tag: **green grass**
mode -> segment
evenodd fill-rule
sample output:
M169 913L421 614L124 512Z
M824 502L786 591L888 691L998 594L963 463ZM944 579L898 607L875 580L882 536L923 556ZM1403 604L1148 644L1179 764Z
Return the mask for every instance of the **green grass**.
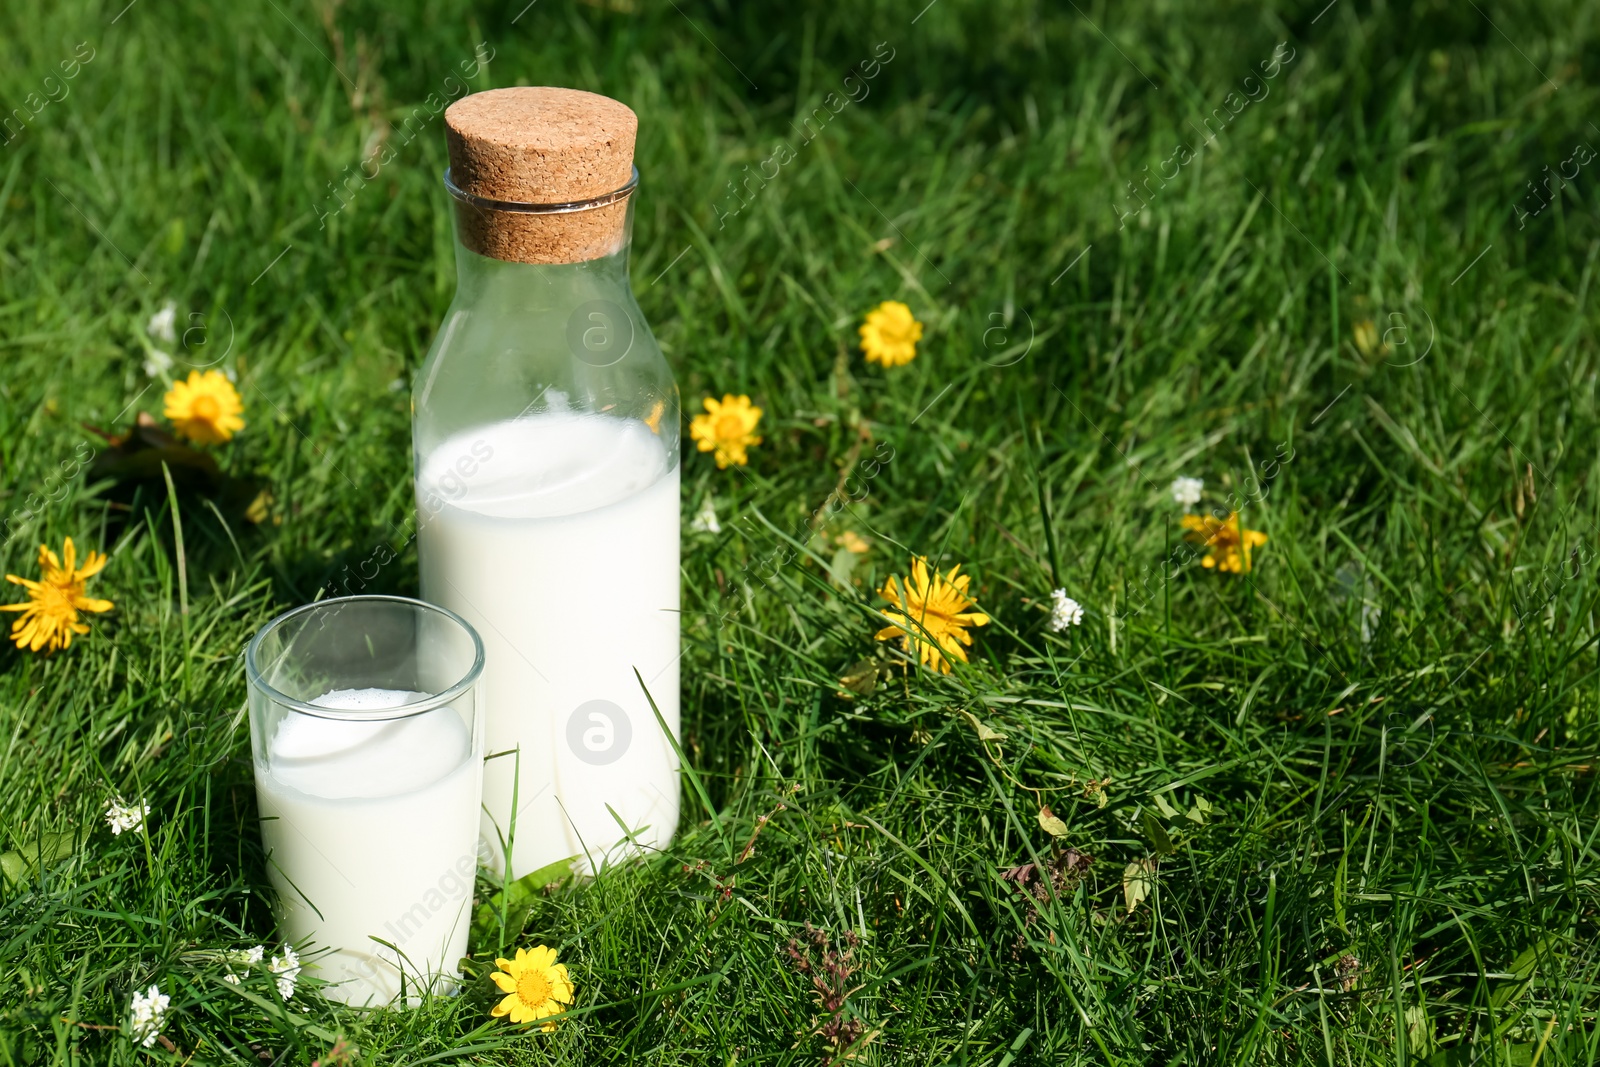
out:
M57 856L0 887L0 1063L310 1063L342 1034L363 1062L810 1064L828 1059L815 997L787 951L808 923L855 947L845 1012L865 1029L853 1062L891 1064L1593 1064L1600 1059L1600 824L1595 549L1600 536L1597 160L1537 217L1517 220L1529 183L1599 138L1596 9L1577 0L1060 5L1029 0L848 5L518 1L481 9L280 1L263 5L13 3L0 18L0 104L18 108L85 41L94 54L0 153L0 510L12 523L0 567L31 576L36 543L68 536L112 555L95 589L118 606L63 655L0 654L0 847ZM474 931L480 961L519 943L558 945L579 986L578 1011L552 1036L487 1026L484 985L417 1011L358 1015L301 990L286 1012L263 975L230 987L204 952L273 941L243 717L243 643L270 616L379 567L368 591L415 593L407 387L454 285L437 102L481 41L495 54L470 87L562 83L615 94L641 114L634 285L691 408L706 393L747 392L768 412L748 469L720 473L699 453L685 458L685 518L712 495L724 532L684 535L684 821L672 852L528 900ZM142 370L145 319L167 298L196 332L178 357L236 371L250 426L216 456L230 474L271 487L276 522L241 522L237 500L89 478L75 463L122 412L161 410ZM948 678L892 668L863 699L836 697L841 674L878 652L873 590L914 552L964 565L993 624L977 632L972 664ZM1271 537L1246 578L1209 573L1183 552L1169 481L1203 476L1210 506L1243 497L1246 524ZM1135 215L1126 183L1156 173L1281 41L1295 58ZM906 300L928 328L915 363L888 373L860 361L854 327L882 299ZM1054 856L1041 802L1093 864L1059 893L1029 905L1000 872ZM131 991L155 982L173 997L166 1049L136 1050L123 1034ZM882 41L895 56L810 144L793 131ZM726 189L783 141L796 156L751 204L729 217ZM326 222L330 186L385 142L396 157ZM102 817L109 796L149 798L149 834L112 837ZM1060 585L1089 609L1068 636L1046 628L1049 590ZM821 538L849 529L873 542L847 573ZM1127 912L1124 870L1155 857L1148 898ZM1389 332L1390 352L1362 354L1351 328L1367 318Z

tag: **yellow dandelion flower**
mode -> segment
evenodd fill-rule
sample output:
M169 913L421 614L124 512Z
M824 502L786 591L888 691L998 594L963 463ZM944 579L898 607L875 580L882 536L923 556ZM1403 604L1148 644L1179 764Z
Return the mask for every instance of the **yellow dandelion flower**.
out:
M950 658L968 662L964 647L973 644L967 628L985 625L991 621L989 615L966 610L976 605L967 594L970 575L959 575L959 564L942 576L936 569L930 574L926 559L916 557L912 559L910 579L888 578L879 595L897 607L885 610L884 615L900 622L880 630L875 636L880 642L900 638L907 653L915 652L920 662L946 674L950 673Z
M714 452L718 469L726 469L730 464L745 465L748 459L746 449L761 442L763 438L753 433L763 413L761 408L753 406L748 395L725 394L720 402L709 397L704 400L705 414L697 415L691 420L690 433L700 452Z
M76 547L70 537L65 539L61 558L44 544L39 547L38 562L42 575L38 582L7 574L5 579L28 589L28 602L0 606L0 610L23 613L12 625L11 637L19 649L53 651L69 647L73 634L86 634L90 627L79 620L79 611L100 613L113 609L112 601L87 597L85 591L87 580L101 571L108 559L103 553L89 552L81 569L76 567Z
M1370 358L1376 354L1384 354L1389 346L1380 342L1379 335L1375 325L1370 319L1362 319L1352 324L1352 338L1357 348L1363 357Z
M863 554L869 551L870 542L856 531L846 530L839 535L837 539L840 546L855 554Z
M209 370L204 373L192 369L187 379L176 382L164 397L164 413L181 435L199 444L215 444L229 441L234 433L244 428L242 400L233 385L219 370Z
M1204 567L1230 573L1248 573L1252 568L1252 549L1266 543L1268 538L1264 532L1241 528L1238 512L1231 512L1224 521L1209 515L1184 514L1181 520L1186 540L1206 546L1209 550L1201 562Z
M274 525L281 525L281 517L272 516L271 511L276 502L275 496L270 489L262 489L253 499L245 512L245 518L253 524L261 524L271 517Z
M498 988L507 995L491 1011L492 1017L508 1017L513 1024L537 1021L566 1010L574 1000L574 988L565 965L556 963L557 950L544 946L538 946L530 950L518 949L515 960L496 959L499 970L491 975ZM544 1032L554 1031L557 1023L547 1020L541 1027Z
M862 349L868 362L876 362L886 367L897 367L911 362L916 357L916 344L923 334L923 325L917 320L907 305L897 301L885 301L869 312L859 330Z

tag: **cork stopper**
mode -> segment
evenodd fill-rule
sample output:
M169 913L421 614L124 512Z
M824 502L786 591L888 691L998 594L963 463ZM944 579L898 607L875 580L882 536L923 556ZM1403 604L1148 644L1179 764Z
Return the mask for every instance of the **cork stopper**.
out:
M627 196L580 210L544 212L507 210L482 201L513 205L565 205L605 197L630 186L638 116L624 104L586 91L552 87L512 87L476 93L456 101L445 112L451 183L457 191L460 240L471 250L490 258L529 263L575 263L616 253L626 241Z

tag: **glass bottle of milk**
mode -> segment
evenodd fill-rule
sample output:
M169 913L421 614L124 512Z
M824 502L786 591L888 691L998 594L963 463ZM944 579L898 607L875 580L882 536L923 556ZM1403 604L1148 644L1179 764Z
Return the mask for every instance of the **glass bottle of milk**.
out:
M632 851L664 847L674 834L679 812L678 760L650 702L675 736L679 720L679 399L673 377L631 293L628 270L636 115L619 101L576 90L524 87L481 92L459 100L445 112L451 164L444 179L455 209L458 290L414 384L413 431L422 596L468 619L483 638L486 660L480 689L487 715L482 832L491 855L508 857L513 878L565 860L584 872Z

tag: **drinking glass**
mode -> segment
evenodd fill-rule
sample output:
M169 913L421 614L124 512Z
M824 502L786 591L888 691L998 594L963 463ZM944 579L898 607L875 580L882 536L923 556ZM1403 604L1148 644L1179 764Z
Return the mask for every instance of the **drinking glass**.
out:
M483 642L467 622L444 608L401 597L355 596L308 604L272 619L250 642L246 658L252 748L263 839L281 933L304 953L306 970L327 982L323 995L353 1005L380 1006L403 996L414 1006L426 992L452 992L465 951L473 884L478 863L483 760L483 716L476 687L484 661Z

